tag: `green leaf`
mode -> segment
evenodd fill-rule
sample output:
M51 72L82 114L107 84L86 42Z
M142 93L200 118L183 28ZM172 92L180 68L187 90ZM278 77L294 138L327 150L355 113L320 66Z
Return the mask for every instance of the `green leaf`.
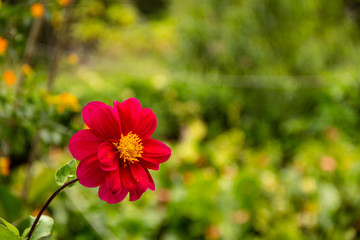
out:
M14 195L9 191L5 185L0 184L0 216L5 218L9 220L10 221L14 221L20 217L21 216L21 212L22 206L20 200Z
M25 238L26 238L26 237L28 234L31 228L31 226L27 228L26 228L22 234L22 237ZM31 239L32 239L32 238L31 237Z
M19 232L17 228L8 222L4 219L0 217L0 219L7 228L13 232L18 236L19 236Z
M21 240L21 238L14 233L14 232L2 225L0 225L0 239L13 240Z
M51 217L45 216L41 216L39 221L31 237L31 240L37 240L43 237L49 236L51 234L51 230L54 223L54 221ZM30 227L24 230L23 234L21 235L25 238L30 230L31 226L35 220L37 218L30 216Z
M72 180L76 178L76 168L77 168L75 159L72 160L72 161L65 165L56 172L55 176L55 180L58 185L61 186L65 183Z

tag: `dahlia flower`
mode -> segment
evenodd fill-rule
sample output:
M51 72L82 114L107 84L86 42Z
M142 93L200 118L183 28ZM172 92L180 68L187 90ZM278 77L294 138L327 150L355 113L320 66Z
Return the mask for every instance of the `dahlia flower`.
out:
M131 202L140 198L147 189L155 190L155 185L148 169L159 170L159 164L168 160L171 154L171 149L163 143L150 137L156 129L157 121L156 117L152 110L147 108L142 108L140 103L136 98L132 98L120 103L115 101L112 107L101 102L96 101L88 103L83 109L82 116L85 124L90 128L78 131L70 140L69 149L74 158L80 161L77 170L77 174L80 184L89 188L100 186L98 193L100 199L111 204L121 202L129 192Z

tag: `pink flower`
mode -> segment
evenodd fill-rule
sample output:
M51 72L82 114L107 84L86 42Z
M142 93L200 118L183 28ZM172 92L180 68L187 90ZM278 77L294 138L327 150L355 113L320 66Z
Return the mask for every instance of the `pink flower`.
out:
M69 149L75 159L80 160L77 170L77 174L80 184L86 187L95 187L100 186L98 193L100 199L111 204L121 202L129 192L131 202L140 198L147 189L155 190L155 185L148 169L159 170L159 164L168 160L171 154L171 149L163 143L157 140L150 138L156 128L157 122L156 116L151 109L146 108L142 108L140 102L136 98L132 98L120 103L115 100L112 107L101 102L94 101L87 104L82 111L82 116L85 123L89 128L77 132L70 140Z

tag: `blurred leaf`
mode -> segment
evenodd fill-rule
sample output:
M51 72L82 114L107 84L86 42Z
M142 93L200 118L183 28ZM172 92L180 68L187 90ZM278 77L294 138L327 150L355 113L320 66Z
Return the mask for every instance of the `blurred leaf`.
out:
M14 233L14 232L7 228L1 225L0 226L0 239L7 240L20 240L21 238Z
M22 236L24 238L27 236L31 228L31 226L27 228L26 228L23 233Z
M20 216L21 205L20 200L8 191L4 186L0 184L0 212L1 216L9 220L10 221L12 221L16 219Z
M54 169L50 168L45 169L43 164L42 164L38 162L34 164L34 169L39 169L34 176L34 177L31 182L29 189L28 201L32 203L36 203L40 201L46 201L49 195L50 194L54 192L57 188L57 186L53 183L55 171Z
M76 178L76 168L77 168L75 159L73 159L73 160L65 165L56 172L55 179L56 183L60 186L64 185L67 182L72 180Z
M338 209L341 205L341 199L340 194L336 187L328 183L321 183L319 187L319 203L321 212L330 213Z
M43 237L49 236L51 234L51 230L54 223L54 221L51 217L47 216L41 216L39 221L31 237L31 240L37 240ZM25 230L22 235L23 237L27 236L27 235L31 228L31 226L35 220L37 218L30 216L30 227L26 229Z
M8 222L4 219L0 217L0 219L7 228L13 232L18 236L19 236L19 232L17 228Z
M258 206L257 207L258 202L261 192L261 188L260 183L258 177L259 173L257 173L249 171L245 171L238 175L238 176L235 182L234 189L234 193L241 207L244 208L248 210L255 210Z

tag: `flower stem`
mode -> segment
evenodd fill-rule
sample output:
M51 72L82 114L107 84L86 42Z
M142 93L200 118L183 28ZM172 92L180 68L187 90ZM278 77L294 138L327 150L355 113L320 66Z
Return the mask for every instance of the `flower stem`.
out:
M43 213L47 207L59 192L60 192L65 188L74 183L78 181L78 178L75 179L70 181L66 183L62 186L50 196L50 197L41 209L38 214L34 222L33 223L29 232L26 239L29 240L30 240L31 236L33 233L40 218Z

